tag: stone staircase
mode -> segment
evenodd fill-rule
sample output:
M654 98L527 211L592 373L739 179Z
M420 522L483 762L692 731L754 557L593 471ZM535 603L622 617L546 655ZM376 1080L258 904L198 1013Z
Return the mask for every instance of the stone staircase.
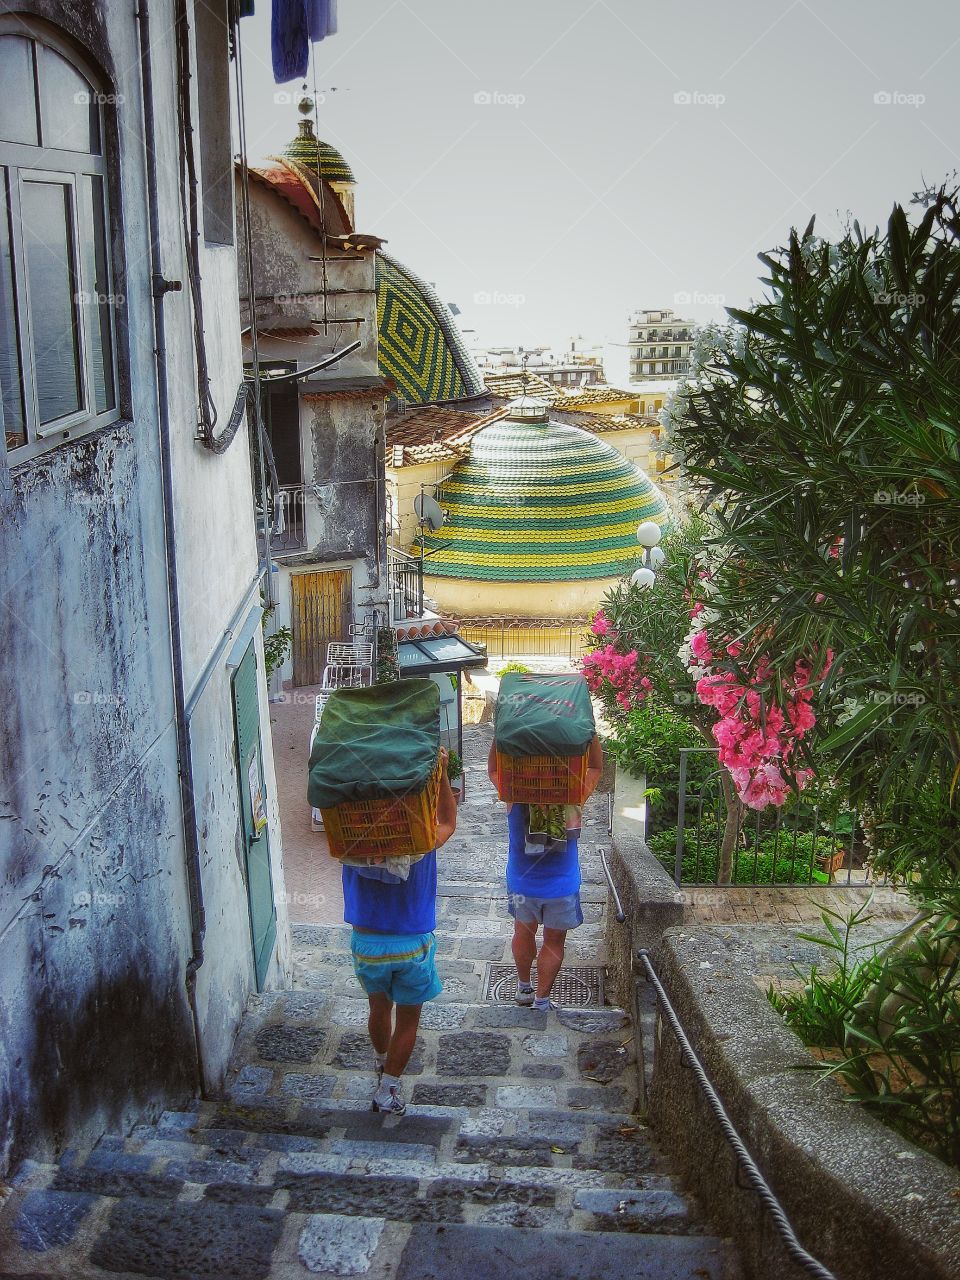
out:
M739 1280L739 1267L729 1244L704 1232L696 1205L682 1193L649 1129L636 1114L638 1082L631 1029L621 1011L607 1008L546 1013L482 998L487 963L508 960L511 926L502 902L503 844L491 837L481 791L473 815L466 804L460 833L442 852L437 949L446 991L424 1010L418 1046L405 1078L408 1114L400 1119L371 1112L372 1056L365 1029L366 1005L352 972L348 928L299 925L295 930L295 990L255 996L242 1025L223 1096L139 1125L127 1136L104 1137L91 1151L69 1151L57 1166L29 1165L20 1172L0 1212L0 1272L5 1276L142 1277L173 1280L305 1280L311 1276L369 1276L373 1280L493 1280L518 1269L526 1280ZM605 889L594 853L584 858L586 924L570 938L569 963L601 962Z

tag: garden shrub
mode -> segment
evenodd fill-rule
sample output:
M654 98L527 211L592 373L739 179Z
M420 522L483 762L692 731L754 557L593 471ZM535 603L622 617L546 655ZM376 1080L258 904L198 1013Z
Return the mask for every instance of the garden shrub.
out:
M856 946L852 937L857 927L869 922L869 902L847 917L828 910L821 914L828 936L800 935L829 948L835 957L833 967L812 967L799 991L778 991L771 987L767 995L784 1020L806 1044L829 1052L822 1073L836 1076L855 1099L903 1135L954 1166L960 1167L960 996L957 979L960 962L960 898L955 890L930 905L922 924L908 926L903 936L880 952L876 946Z

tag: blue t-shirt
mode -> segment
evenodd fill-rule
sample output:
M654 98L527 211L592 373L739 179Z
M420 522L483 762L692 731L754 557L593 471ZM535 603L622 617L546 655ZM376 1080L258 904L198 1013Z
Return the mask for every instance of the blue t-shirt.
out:
M580 889L581 879L577 840L569 839L565 851L546 854L531 855L525 854L526 818L526 806L514 804L508 814L509 849L506 876L508 894L526 894L532 897L553 898L564 897L575 893Z
M393 884L363 876L357 868L345 865L341 868L344 903L344 918L347 923L387 934L416 935L434 932L436 925L437 867L436 852L432 851L411 865L408 880Z

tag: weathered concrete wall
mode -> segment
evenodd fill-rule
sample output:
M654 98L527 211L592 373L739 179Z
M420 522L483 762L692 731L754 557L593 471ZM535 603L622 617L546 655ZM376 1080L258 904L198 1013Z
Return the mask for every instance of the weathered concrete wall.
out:
M0 1175L25 1155L44 1156L132 1119L144 1109L179 1102L196 1088L196 1050L183 977L191 946L178 775L163 528L138 37L133 7L79 0L70 6L25 0L19 7L62 26L105 71L104 86L117 100L108 109L108 155L113 175L113 245L125 302L119 311L124 420L94 435L63 445L20 467L11 459L11 486L0 510L0 702L3 720L0 779ZM256 562L245 433L222 458L196 445L196 400L191 317L185 291L166 302L176 518L188 689L203 670L253 578ZM229 673L218 666L195 717L198 816L210 929L198 993L205 1057L214 1075L222 1070L254 975L245 886L238 853L239 823ZM164 0L150 5L156 41L155 82L163 255L168 275L182 276L176 121L171 48L172 5ZM204 249L203 273L209 357L223 427L241 375L234 251ZM271 979L279 979L287 952L282 876L278 873L280 943ZM268 715L260 688L267 793L275 797ZM275 801L270 805L272 849L279 873L280 841Z
M193 1086L193 1035L182 977L189 946L161 534L156 438L148 419L60 449L12 476L12 492L3 514L3 546L24 553L4 556L0 640L0 704L3 708L0 862L3 868L0 938L0 1169L28 1154L50 1153L79 1133L93 1133L147 1103L188 1092Z

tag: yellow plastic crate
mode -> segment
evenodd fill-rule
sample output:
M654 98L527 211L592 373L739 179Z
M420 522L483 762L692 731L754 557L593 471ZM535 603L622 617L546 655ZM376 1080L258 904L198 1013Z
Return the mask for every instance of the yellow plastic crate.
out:
M500 799L509 803L522 803L542 805L555 804L582 804L586 788L587 754L572 757L548 756L512 757L496 751L495 782Z
M332 857L380 858L390 856L422 856L436 848L437 830L437 811L442 765L440 756L424 790L414 795L353 801L320 810Z

